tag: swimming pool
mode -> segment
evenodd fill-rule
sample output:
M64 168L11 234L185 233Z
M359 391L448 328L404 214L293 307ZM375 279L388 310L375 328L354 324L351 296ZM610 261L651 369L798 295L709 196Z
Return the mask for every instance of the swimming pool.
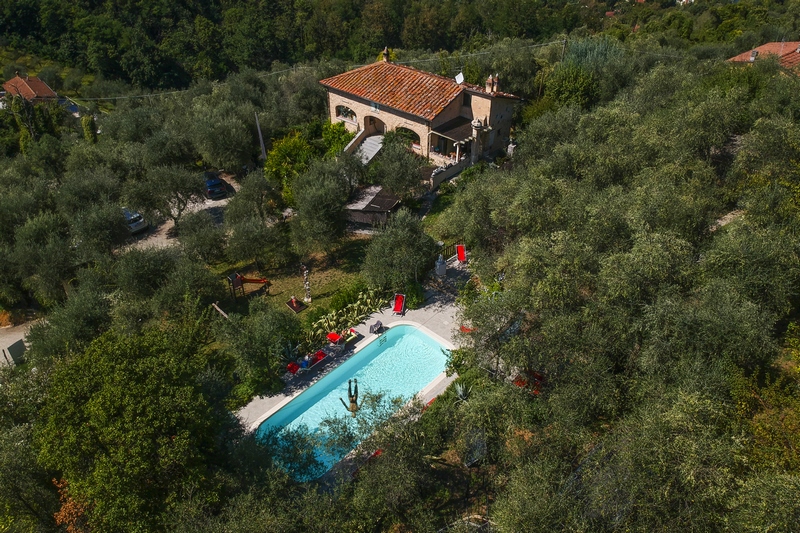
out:
M408 401L444 371L448 354L444 346L414 326L399 325L391 328L293 399L261 424L256 435L263 435L277 428L298 429L305 425L311 432L319 430L321 420L335 416L349 415L339 398L347 402L348 379L358 379L360 401L366 392L385 393L389 398L400 397ZM319 448L314 453L327 470L341 459L343 455L329 455Z

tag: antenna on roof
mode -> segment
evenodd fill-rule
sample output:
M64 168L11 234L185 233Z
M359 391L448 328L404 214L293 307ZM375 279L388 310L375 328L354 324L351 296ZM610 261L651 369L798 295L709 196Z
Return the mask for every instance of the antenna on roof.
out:
M464 76L462 72L459 72L455 77L455 79L456 83L460 84L464 82Z

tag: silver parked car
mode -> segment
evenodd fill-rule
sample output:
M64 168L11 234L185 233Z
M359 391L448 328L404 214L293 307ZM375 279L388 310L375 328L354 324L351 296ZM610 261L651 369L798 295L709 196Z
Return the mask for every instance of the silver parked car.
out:
M146 230L149 226L148 222L138 212L132 211L123 207L122 211L125 218L128 230L132 235Z

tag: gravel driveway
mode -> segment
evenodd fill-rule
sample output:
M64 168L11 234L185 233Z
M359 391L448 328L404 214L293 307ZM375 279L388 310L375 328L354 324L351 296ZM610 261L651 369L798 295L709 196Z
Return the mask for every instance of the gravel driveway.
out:
M215 200L204 198L189 204L185 210L184 215L190 213L204 210L209 212L217 224L222 225L223 221L224 209L230 199L239 190L240 185L236 180L234 175L222 173L221 177L228 185L229 194L226 198ZM151 226L149 230L136 238L135 242L128 246L139 249L150 248L162 248L174 245L178 243L177 239L171 231L174 227L174 223L171 219L155 227Z

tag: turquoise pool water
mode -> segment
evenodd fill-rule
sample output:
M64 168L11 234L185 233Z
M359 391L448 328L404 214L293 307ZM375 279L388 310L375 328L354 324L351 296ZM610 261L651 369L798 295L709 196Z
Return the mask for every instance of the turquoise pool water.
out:
M335 416L349 415L340 401L340 397L347 403L348 379L358 379L360 402L365 392L383 392L390 398L401 396L406 400L410 399L443 372L446 364L447 352L440 343L413 326L399 325L388 330L292 400L260 425L256 434L261 435L277 428L298 428L304 424L311 431L319 430L321 420ZM329 470L342 456L331 456L321 450L315 450L315 455Z

